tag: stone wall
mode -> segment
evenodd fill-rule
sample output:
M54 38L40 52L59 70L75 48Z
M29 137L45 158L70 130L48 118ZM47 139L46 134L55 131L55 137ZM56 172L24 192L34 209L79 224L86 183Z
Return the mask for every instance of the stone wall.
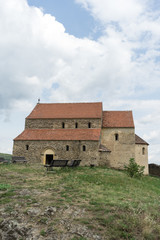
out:
M103 166L110 167L110 152L99 152L99 166Z
M13 156L24 156L28 161L33 163L36 162L43 163L44 153L47 149L49 149L53 150L54 154L56 155L56 159L66 160L73 160L80 159L81 161L81 165L83 166L93 164L98 165L99 163L99 154L98 150L99 142L97 141L14 141L13 152ZM66 145L70 146L69 147L69 151L66 151ZM83 151L83 145L87 146L86 147L86 151ZM26 149L26 145L28 145L30 149L26 150Z
M124 164L128 164L130 158L135 158L135 135L134 128L103 128L101 134L101 143L107 147L111 152L112 153L108 154L108 162L109 166L115 168L122 169L124 168ZM118 140L116 140L116 134L118 134Z
M91 125L91 128L101 128L101 119L26 119L25 122L25 128L28 129L28 128L33 129L61 129L62 127L62 122L64 122L66 130L67 129L69 128L74 130L76 122L78 124L78 128L83 129L84 129L88 128L88 124L90 121Z
M148 145L140 144L135 144L135 161L136 161L138 165L143 166L145 166L144 173L144 174L148 174Z

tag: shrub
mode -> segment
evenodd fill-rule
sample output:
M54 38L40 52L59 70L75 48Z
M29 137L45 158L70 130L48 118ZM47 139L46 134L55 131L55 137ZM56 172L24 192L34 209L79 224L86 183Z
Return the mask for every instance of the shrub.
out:
M129 163L129 164L124 166L124 168L126 171L128 176L133 177L139 178L143 176L144 170L145 167L143 166L141 166L136 163L134 158L130 158Z
M44 229L42 229L40 233L41 236L45 236L46 234L46 233Z

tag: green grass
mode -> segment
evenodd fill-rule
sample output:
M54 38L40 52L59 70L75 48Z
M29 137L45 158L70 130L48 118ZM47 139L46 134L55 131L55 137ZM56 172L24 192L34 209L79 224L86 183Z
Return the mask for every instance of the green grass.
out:
M0 153L0 157L2 157L6 159L7 160L11 160L12 159L12 155L10 154Z
M46 233L44 229L42 229L40 233L41 236L45 236L46 234Z
M11 186L12 185L6 184L0 184L0 191L3 191L9 189Z
M44 236L47 230L40 228L47 222L47 226L54 224L56 225L55 229L59 229L59 226L64 210L70 208L81 211L85 214L75 215L72 221L76 224L84 225L91 231L101 236L105 239L128 239L132 240L147 239L159 240L160 232L160 217L159 213L160 207L160 178L146 176L141 179L130 178L122 171L118 171L110 169L98 167L93 168L85 167L81 167L73 169L70 168L56 169L52 172L47 173L43 167L39 165L32 165L28 166L13 164L0 166L0 174L1 180L0 189L1 193L0 198L0 202L6 209L10 203L8 210L13 208L16 203L20 205L23 211L27 211L28 208L38 204L43 210L47 206L53 206L60 210L56 212L56 217L51 218L43 217L40 220L37 216L37 223L41 230L40 235ZM69 222L71 218L68 212L65 217ZM30 191L25 195L20 192L25 190ZM88 239L86 238L77 238L77 236L73 236L73 239ZM32 220L30 220L32 225Z

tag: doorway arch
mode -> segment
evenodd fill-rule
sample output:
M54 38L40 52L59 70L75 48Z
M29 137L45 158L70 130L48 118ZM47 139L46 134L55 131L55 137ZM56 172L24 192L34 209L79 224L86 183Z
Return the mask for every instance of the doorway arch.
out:
M46 164L50 164L52 160L53 160L55 156L55 152L51 149L46 149L46 151L45 149L43 153L43 157L42 161L44 165Z

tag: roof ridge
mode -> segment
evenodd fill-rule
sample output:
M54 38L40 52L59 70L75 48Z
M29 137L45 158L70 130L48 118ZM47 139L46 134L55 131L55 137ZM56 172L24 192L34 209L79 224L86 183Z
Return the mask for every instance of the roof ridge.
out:
M132 112L132 110L103 110L103 112Z
M53 104L90 104L101 103L102 105L102 102L70 102L68 103L64 102L66 103L60 102L62 103L58 103L54 102L56 103L37 103L38 105L42 104L46 105Z

